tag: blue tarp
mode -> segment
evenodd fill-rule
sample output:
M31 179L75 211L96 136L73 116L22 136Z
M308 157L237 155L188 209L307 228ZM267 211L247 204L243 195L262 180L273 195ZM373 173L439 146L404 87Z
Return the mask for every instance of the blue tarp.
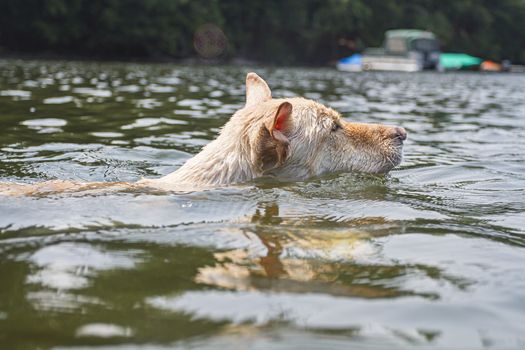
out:
M341 64L362 65L362 55L360 54L354 54L354 55L344 58L340 59L339 62Z

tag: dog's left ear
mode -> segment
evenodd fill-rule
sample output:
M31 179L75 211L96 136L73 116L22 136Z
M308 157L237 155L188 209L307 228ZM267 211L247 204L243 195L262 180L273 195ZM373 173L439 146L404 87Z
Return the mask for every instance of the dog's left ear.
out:
M271 99L271 91L266 82L259 76L255 73L251 72L246 75L246 107L254 105Z
M262 126L260 130L253 149L252 158L255 164L257 164L263 173L267 172L283 164L288 154L289 140L287 136L291 125L291 121L292 105L288 102L283 102L278 108L274 118L269 120L268 124Z
M288 143L288 139L285 133L289 129L290 123L290 119L292 111L292 105L288 102L283 102L278 108L276 115L274 116L273 123L269 128L270 134L274 140L279 142Z

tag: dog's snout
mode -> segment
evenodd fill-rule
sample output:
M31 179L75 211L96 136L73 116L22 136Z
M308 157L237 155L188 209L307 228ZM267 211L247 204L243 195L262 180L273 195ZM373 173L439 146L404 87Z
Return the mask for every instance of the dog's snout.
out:
M393 133L392 136L394 139L398 139L402 141L406 140L407 136L407 134L406 130L402 127L394 127Z

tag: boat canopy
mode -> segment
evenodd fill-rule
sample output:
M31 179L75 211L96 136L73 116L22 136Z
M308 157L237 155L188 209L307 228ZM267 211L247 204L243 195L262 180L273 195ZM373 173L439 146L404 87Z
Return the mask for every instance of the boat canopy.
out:
M404 54L409 51L424 52L435 52L439 51L439 43L435 35L431 32L414 29L397 29L395 30L390 30L385 33L385 42L383 46L388 54Z
M422 39L437 39L435 35L432 32L414 29L396 29L394 30L390 30L386 31L385 36L387 40L390 38L402 38L407 40Z

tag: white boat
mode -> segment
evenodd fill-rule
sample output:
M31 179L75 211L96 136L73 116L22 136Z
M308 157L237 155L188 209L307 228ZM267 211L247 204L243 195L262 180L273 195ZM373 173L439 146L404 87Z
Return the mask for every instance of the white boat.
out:
M421 71L423 68L420 60L416 57L389 56L385 55L372 56L370 55L364 55L362 59L362 70L367 71L391 71L414 72Z
M344 71L391 71L414 72L420 71L424 69L436 69L439 65L439 60L440 54L438 41L434 34L430 32L418 30L409 30L399 29L397 30L390 30L385 33L385 41L383 47L366 49L362 55L358 54L340 60L337 65L337 69Z

